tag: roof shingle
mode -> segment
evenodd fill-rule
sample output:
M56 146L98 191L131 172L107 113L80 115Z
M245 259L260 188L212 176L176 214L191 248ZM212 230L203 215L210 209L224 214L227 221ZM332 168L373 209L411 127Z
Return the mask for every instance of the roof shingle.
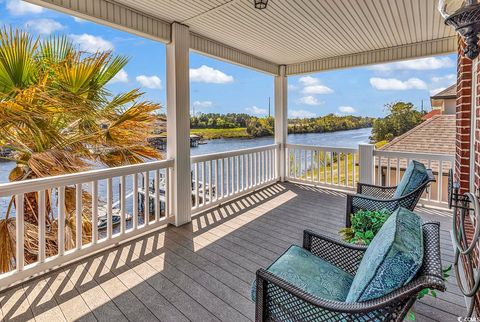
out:
M390 151L428 153L437 154L455 155L456 127L456 115L436 115L425 121L419 125L380 148L380 150Z

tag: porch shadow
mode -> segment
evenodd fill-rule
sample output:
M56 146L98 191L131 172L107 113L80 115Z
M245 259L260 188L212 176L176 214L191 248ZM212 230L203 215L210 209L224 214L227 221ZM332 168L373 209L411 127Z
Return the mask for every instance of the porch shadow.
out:
M80 320L85 321L106 320L179 321L198 320L248 321L254 319L254 305L250 299L250 284L258 268L267 266L292 244L301 245L303 229L310 229L335 236L344 221L345 203L344 194L317 188L286 183L271 186L193 217L192 222L181 227L166 227L143 237L34 280L0 294L0 300L4 320L24 321L35 317L39 320ZM418 321L453 319L464 311L454 282L450 282L449 293L439 294L439 299L425 299L416 306ZM444 235L446 219L431 211L424 214L429 219L442 217L442 255L449 257L447 240Z

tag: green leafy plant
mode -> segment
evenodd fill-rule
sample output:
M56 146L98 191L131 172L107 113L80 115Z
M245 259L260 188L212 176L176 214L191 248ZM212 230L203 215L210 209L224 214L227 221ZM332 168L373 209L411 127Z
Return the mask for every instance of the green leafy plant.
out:
M437 295L436 291L429 288L425 288L418 293L417 298L417 299L421 299L427 295L435 298L438 296ZM451 269L452 269L452 265L447 266L449 267L444 267L442 270L442 276L445 281L450 275ZM408 313L408 319L413 321L414 319L415 321L415 316L414 312L410 311Z
M351 227L340 230L340 233L345 241L356 244L365 245L369 245L377 233L380 229L391 213L387 209L379 211L360 210L351 216Z

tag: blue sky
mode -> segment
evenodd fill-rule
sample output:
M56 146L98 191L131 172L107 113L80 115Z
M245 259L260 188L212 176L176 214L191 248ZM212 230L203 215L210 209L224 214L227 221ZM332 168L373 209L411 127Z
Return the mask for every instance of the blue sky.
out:
M429 96L455 82L456 64L454 54L409 61L290 77L289 82L289 117L311 117L325 115L329 113L380 116L384 115L384 104L400 100L413 102L419 109L423 101L425 109L430 110ZM126 67L109 86L113 92L125 91L136 87L142 88L149 100L165 104L166 48L163 44L53 11L45 9L17 0L0 0L0 25L26 28L31 32L42 37L47 37L52 34L67 34L83 51L112 50L117 54L128 56L131 60ZM190 58L191 71L191 109L196 112L241 113L263 116L268 112L268 100L271 96L273 114L273 77L265 74L193 53Z

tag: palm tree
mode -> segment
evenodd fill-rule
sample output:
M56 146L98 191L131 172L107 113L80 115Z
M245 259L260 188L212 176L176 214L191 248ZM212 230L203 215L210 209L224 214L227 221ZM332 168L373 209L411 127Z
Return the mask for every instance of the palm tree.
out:
M0 33L0 129L0 145L14 151L10 159L17 164L8 177L10 182L76 172L101 165L110 167L144 162L149 159L160 159L162 155L147 142L160 105L142 99L144 94L137 89L115 95L106 86L128 62L127 58L108 52L87 53L79 51L66 37L53 37L45 40L33 37L24 31L4 28ZM9 220L10 206L5 219L0 221L0 270L7 271L12 268L12 252L11 247L14 243L14 220ZM35 229L38 222L38 193L27 193L25 197L25 221ZM66 204L73 205L66 208L67 217L66 224L74 233L75 220L70 220L75 213L74 202L67 198L74 198L75 193L66 193ZM47 224L54 228L57 224L54 219L49 217L51 192L47 190ZM36 259L36 250L26 244L26 260L31 261ZM84 232L91 230L89 213L84 213ZM55 238L47 238L47 249L56 250ZM74 234L69 234L69 239L65 244L74 245ZM37 238L32 231L32 239Z

